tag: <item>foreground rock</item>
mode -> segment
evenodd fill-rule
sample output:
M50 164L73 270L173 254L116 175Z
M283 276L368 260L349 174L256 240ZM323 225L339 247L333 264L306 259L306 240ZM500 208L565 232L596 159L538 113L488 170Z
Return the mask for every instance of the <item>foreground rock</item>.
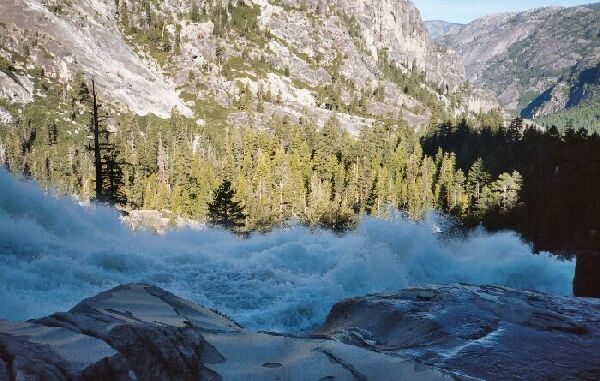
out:
M134 284L115 288L84 301L68 312L29 322L0 321L0 380L278 380L451 380L450 375L410 361L325 339L304 339L246 331L235 322L217 313L186 301L156 287Z
M600 300L554 297L543 294L496 287L457 286L434 286L351 299L335 304L320 332L347 343L416 360L461 374L484 379L600 379Z

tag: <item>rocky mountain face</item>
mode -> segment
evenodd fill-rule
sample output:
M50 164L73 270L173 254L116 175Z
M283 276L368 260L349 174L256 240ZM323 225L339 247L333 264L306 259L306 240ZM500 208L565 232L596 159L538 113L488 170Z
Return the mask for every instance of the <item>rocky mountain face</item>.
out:
M3 32L0 36L0 54L7 63L18 70L4 70L0 78L3 97L16 102L29 102L36 93L32 82L34 75L24 73L29 69L43 70L44 75L59 81L70 81L76 73L82 72L91 78L95 78L107 97L118 102L132 111L142 115L154 113L160 116L168 115L173 108L184 114L191 115L191 111L178 96L173 83L141 56L137 54L124 38L114 22L114 4L110 2L73 2L66 6L63 2L19 0L2 1L0 19Z
M453 52L441 50L430 41L427 31L418 11L411 1L405 0L386 0L382 1L364 0L357 0L351 1L343 0L338 2L342 9L349 9L362 26L363 39L373 58L377 57L377 52L381 49L387 50L390 58L395 62L402 63L408 68L414 63L421 70L425 71L427 78L438 86L445 87L447 91L455 92L464 82L465 73L459 57Z
M481 287L462 285L432 286L345 300L335 305L317 334L288 335L248 331L226 316L189 302L159 288L140 283L118 287L83 301L69 311L26 322L0 321L0 379L5 380L315 380L399 380L552 379L598 379L600 371L596 353L599 343L600 302L590 299L559 298L537 293L497 287Z
M156 287L138 284L118 287L85 300L66 313L58 313L42 319L26 322L0 321L0 380L141 380L357 380L453 380L451 374L409 361L327 339L304 339L266 333L256 333L245 330L232 320L215 312L193 304Z
M447 35L458 31L466 25L464 24L456 23L452 23L441 20L432 20L430 21L425 21L425 24L429 33L430 38L434 41L439 41L443 39Z
M498 380L503 379L558 379L565 380L600 378L600 364L596 361L599 336L600 300L554 297L538 293L490 286L447 285L425 287L350 299L334 305L320 332L339 341L393 355L409 358L444 369L480 379Z
M480 18L465 26L450 30L439 39L445 45L459 52L463 59L468 77L474 84L494 91L503 106L528 118L540 117L578 106L596 95L600 82L600 13L593 7L580 6L571 8L555 7L535 9L520 13L509 13Z
M174 110L203 124L212 120L263 125L274 116L294 119L311 118L322 124L333 115L352 133L383 118L401 117L416 127L426 125L434 113L444 112L454 114L498 107L486 94L469 89L464 69L457 54L433 43L429 38L418 11L409 0L334 0L325 2L314 0L247 0L243 1L179 0L160 2L145 0L111 0L66 2L54 0L6 0L0 6L0 111L17 116L20 104L30 103L35 96L44 97L47 89L39 83L41 78L64 87L66 92L78 74L95 79L101 96L116 111L130 111L139 115L152 113L165 118Z

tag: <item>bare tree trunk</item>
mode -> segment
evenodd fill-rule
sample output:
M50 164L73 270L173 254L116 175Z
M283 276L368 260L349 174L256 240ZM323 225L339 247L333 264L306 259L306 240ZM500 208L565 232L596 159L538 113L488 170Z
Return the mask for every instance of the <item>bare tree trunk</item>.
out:
M283 194L284 186L283 181L280 181L279 184L279 218L280 222L283 222L284 216L284 205Z
M92 108L93 106L92 115L92 130L94 137L94 152L95 158L94 162L95 168L95 174L96 182L95 186L96 190L96 200L102 201L104 195L103 192L103 176L100 144L99 137L100 133L99 128L98 107L96 94L95 87L95 82L92 78L92 102L93 100Z

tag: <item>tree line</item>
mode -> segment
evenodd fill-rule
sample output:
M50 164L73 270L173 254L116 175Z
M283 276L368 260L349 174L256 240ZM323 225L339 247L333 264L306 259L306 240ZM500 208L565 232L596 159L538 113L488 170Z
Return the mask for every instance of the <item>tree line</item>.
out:
M514 229L535 243L538 249L573 250L597 247L600 204L599 192L599 135L568 129L564 134L553 128L543 131L523 125L519 119L504 129L494 117L479 116L477 123L464 121L446 122L433 126L424 137L401 119L382 119L356 137L348 135L339 124L335 115L321 127L307 117L296 124L285 118L274 117L263 129L209 122L203 125L174 113L169 119L128 114L119 115L100 111L99 142L104 147L100 156L104 201L115 203L124 209L168 210L179 216L216 223L243 232L270 230L293 221L342 232L353 228L360 217L366 215L384 218L399 210L416 221L431 209L455 216L467 226L482 224L491 229ZM83 200L96 198L96 156L93 148L93 92L85 78L78 76L69 88L47 87L47 95L26 106L13 123L0 129L0 164L15 174L35 178L43 187L51 187L62 193L76 195ZM218 207L237 211L234 220L219 223ZM226 198L217 191L226 181L229 188ZM54 105L64 104L59 112Z
M514 229L534 243L537 249L568 253L600 247L599 228L600 222L600 136L596 133L590 134L584 129L567 128L562 134L555 125L544 130L524 125L522 120L517 119L508 127L491 126L483 128L474 128L464 121L457 123L445 123L430 132L423 140L424 151L430 154L439 150L456 153L456 167L465 170L480 162L485 164L486 170L492 177L514 170L522 175L522 188L516 205L505 213L484 214L480 220L468 221L472 224L481 222L490 229Z
M284 225L292 220L341 232L352 228L361 214L384 218L396 210L403 210L412 219L419 219L432 207L463 218L477 219L491 211L506 212L517 206L521 179L518 173L510 171L492 176L479 161L467 170L458 167L456 154L440 150L431 155L424 154L418 134L402 120L387 120L379 122L356 137L350 136L339 124L334 114L322 128L308 118L293 124L289 119L274 117L263 130L242 126L200 125L175 113L166 121L153 116L120 115L102 115L103 147L100 159L104 197L127 209L169 210L178 215L198 220L211 220L210 206L219 187L227 180L243 210L244 221L234 227L241 231L263 231ZM43 185L85 199L97 197L96 151L86 149L94 138L94 128L93 92L81 77L68 96L73 109L68 114L73 121L90 128L75 128L67 123L57 123L55 118L42 115L44 107L33 107L0 134L0 163L15 173L33 177Z

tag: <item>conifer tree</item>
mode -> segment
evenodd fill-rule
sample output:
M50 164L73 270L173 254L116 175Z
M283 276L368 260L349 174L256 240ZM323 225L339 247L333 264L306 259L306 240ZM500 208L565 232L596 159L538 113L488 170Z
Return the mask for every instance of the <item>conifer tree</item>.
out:
M122 0L117 8L120 19L121 24L126 33L129 28L129 22L127 5L126 0Z
M239 231L240 228L244 226L245 215L243 206L237 201L235 201L235 192L232 188L229 180L224 180L215 193L212 200L208 205L208 221L211 225L224 228L233 231Z
M485 167L482 159L480 158L475 161L468 173L467 180L469 189L468 190L473 198L475 203L479 200L483 187L487 185L490 180L490 176L485 169Z
M492 184L492 191L495 193L498 205L504 213L513 208L517 205L522 184L522 178L519 172L515 171L511 174L507 173L502 173L499 177L497 181Z
M190 13L190 18L193 23L196 23L200 21L200 13L199 8L196 2L195 1L192 5L192 7Z
M96 199L100 201L104 201L105 196L103 188L104 178L104 174L102 168L102 155L100 139L101 132L100 127L97 98L95 88L95 81L92 79L92 103L91 122L90 128L93 135L93 147L90 148L94 150L95 183L96 191Z

